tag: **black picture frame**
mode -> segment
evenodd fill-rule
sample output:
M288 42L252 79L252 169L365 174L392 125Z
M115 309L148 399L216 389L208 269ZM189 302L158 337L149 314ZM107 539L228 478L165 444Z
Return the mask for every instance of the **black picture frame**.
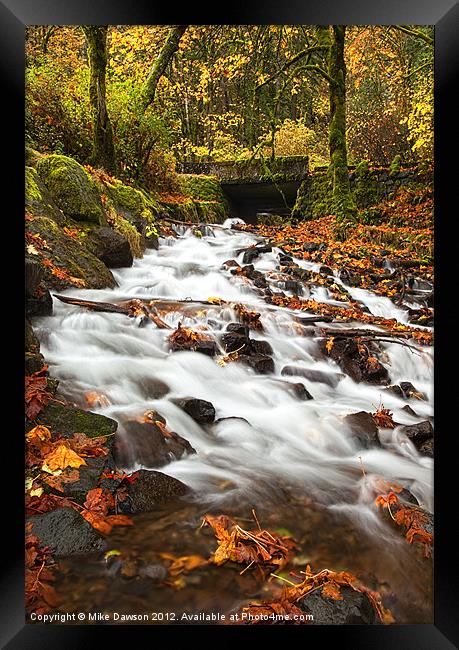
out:
M445 650L459 646L459 618L456 542L454 535L454 483L457 459L457 430L454 426L454 383L444 381L449 365L457 365L451 310L455 300L453 290L455 247L452 231L457 190L457 109L454 98L459 67L459 3L455 0L424 2L417 0L346 0L328 0L307 4L299 0L282 3L272 0L249 3L232 3L219 16L210 5L180 7L142 1L111 0L0 0L0 39L3 100L2 138L5 149L0 155L4 164L2 195L8 194L9 208L2 200L3 241L14 254L11 262L4 266L5 281L15 297L5 297L18 314L2 315L18 336L15 346L9 343L13 333L8 333L3 352L10 393L5 399L4 408L10 414L10 422L0 442L6 464L13 468L12 476L1 492L8 495L2 500L3 522L2 540L8 545L3 551L0 596L0 644L7 649L48 648L89 648L102 645L134 643L133 635L142 632L158 642L158 632L172 634L172 628L141 628L133 626L90 626L25 625L23 586L23 439L21 435L23 342L18 322L23 291L23 276L24 122L24 26L35 24L172 24L177 22L196 24L435 24L435 211L438 219L435 228L436 304L438 319L435 347L435 410L439 434L436 443L435 478L436 539L434 625L352 626L302 626L286 628L186 626L186 635L192 634L202 644L202 630L238 642L259 643L267 628L272 642L313 644L317 647L325 641L355 648L392 648L396 650Z

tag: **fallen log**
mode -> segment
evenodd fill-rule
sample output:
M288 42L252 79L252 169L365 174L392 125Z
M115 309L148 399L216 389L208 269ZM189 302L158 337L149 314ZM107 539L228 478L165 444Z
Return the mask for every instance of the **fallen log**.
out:
M129 315L129 308L112 303L83 300L55 294L52 295L63 303L84 307L90 310L111 313L120 313L125 315Z
M337 339L341 338L354 337L377 338L385 337L402 338L412 338L414 334L410 331L392 331L385 329L381 331L355 328L351 329L340 329L326 328L328 329L321 328L321 335L329 337L332 336Z
M110 313L119 313L131 317L138 316L140 312L155 323L159 329L173 329L160 318L155 307L150 305L150 309L139 300L135 299L118 304L85 300L73 298L56 294L52 295L64 303L82 307L94 311Z

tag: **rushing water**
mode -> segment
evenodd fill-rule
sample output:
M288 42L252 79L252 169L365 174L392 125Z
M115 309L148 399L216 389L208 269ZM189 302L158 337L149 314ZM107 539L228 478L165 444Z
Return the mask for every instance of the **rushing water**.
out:
M235 251L260 241L256 236L230 229L230 221L225 228L208 228L204 237L196 238L190 229L181 228L177 238L161 238L159 250L149 250L129 268L113 271L119 286L114 289L65 291L69 295L84 299L114 302L131 298L206 301L210 296L245 304L260 312L263 331L251 332L251 337L269 341L274 351L275 374L259 375L243 364L232 362L222 367L211 358L196 352L169 352L167 337L170 332L151 325L139 328L139 320L121 315L89 311L54 300L53 315L36 321L42 352L53 376L60 380L60 391L77 404L84 404L84 393L95 390L106 395L110 405L94 410L120 421L119 436L125 436L122 420L154 408L165 417L169 428L187 439L198 452L159 468L192 487L201 506L225 513L244 504L266 511L266 504L280 504L286 493L296 495L277 507L277 523L295 530L295 517L304 516L292 506L294 499L307 498L343 523L367 540L374 556L385 553L390 546L399 559L386 574L396 583L396 574L405 575L407 546L374 510L375 482L379 477L405 485L426 509L433 511L433 461L417 452L413 445L396 429L381 432L381 448L361 449L343 422L343 416L360 411L375 411L382 403L393 412L394 421L407 425L432 416L432 349L418 348L414 351L399 344L382 343L392 384L408 380L428 397L426 401L402 399L382 391L382 387L358 384L346 376L335 387L298 377L281 377L281 369L288 364L335 374L340 371L335 363L320 356L315 339L302 335L296 312L268 305L249 281L220 268L229 259L243 260ZM203 327L218 340L228 323L238 319L231 306L188 304L178 305L160 316L171 326ZM216 409L216 419L228 418L212 425L200 426L172 401L185 395L210 401ZM365 304L372 313L405 322L405 312L389 300L360 289L347 287L353 297ZM273 289L279 291L278 248L255 259L254 268L265 273ZM330 558L347 568L356 551L346 550L337 527ZM152 378L163 381L171 390L162 399L151 400L144 389ZM289 383L302 382L315 399L301 402L288 388ZM334 303L323 286L310 291L311 298ZM139 522L139 532L135 534L135 527L118 534L126 541L128 536L146 535ZM132 447L130 471L140 467ZM401 409L409 403L419 416L415 417ZM301 267L315 269L312 263L295 260ZM400 617L412 623L407 612ZM302 530L303 522L296 522L297 530ZM357 566L362 569L362 550Z

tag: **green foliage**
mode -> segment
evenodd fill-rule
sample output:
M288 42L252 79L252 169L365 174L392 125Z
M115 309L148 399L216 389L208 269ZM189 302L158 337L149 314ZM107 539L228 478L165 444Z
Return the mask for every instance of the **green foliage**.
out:
M113 229L123 235L127 240L130 246L133 256L139 258L143 258L143 252L141 236L136 227L114 209L113 206L109 206L107 210L107 218L108 222Z
M88 70L83 67L76 69L70 83L63 83L62 72L58 63L47 62L38 67L26 69L26 100L25 123L26 135L30 145L41 152L62 153L72 156L85 163L91 152L92 145L90 124L91 120L88 96Z
M401 157L400 155L396 155L393 159L390 165L390 173L391 175L395 175L399 173L400 172L401 164Z

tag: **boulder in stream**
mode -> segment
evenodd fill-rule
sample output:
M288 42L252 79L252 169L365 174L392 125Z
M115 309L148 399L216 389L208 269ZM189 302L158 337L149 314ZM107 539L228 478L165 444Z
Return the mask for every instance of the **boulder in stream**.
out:
M96 257L102 261L108 268L119 268L132 266L133 260L133 254L129 243L125 236L118 232L108 227L99 227L90 232L89 237L92 251Z
M355 340L351 338L343 338L335 340L331 350L326 350L326 341L323 341L321 347L324 353L338 364L340 368L356 382L364 381L373 384L389 384L389 374L387 370L379 361L375 356L364 356L361 352Z
M431 422L427 420L411 425L404 425L400 426L399 431L407 436L415 446L419 449L423 443L430 439L434 437L434 431Z
M190 492L190 489L182 482L172 477L157 471L141 469L133 473L130 478L135 480L127 484L127 498L119 504L120 510L128 514L155 511L159 505L178 498Z
M182 398L173 400L176 405L187 413L195 421L200 424L211 424L215 419L215 409L211 402L193 397Z
M363 411L344 416L343 421L349 429L354 439L358 441L363 448L368 448L373 445L380 446L380 443L378 435L378 428L371 414Z
M53 548L56 556L78 555L102 551L107 548L107 541L73 508L64 507L55 509L42 515L30 516L27 521L32 522L32 534L37 536L40 540L40 546Z
M239 360L244 363L248 365L259 374L269 374L274 372L274 362L272 358L268 356L261 354L256 354L251 356L245 355L239 355Z
M376 624L380 622L376 611L368 597L363 593L352 589L351 587L344 586L339 588L342 596L342 600L336 600L331 598L323 597L320 591L315 591L309 595L298 601L297 606L305 612L311 614L314 618L312 623L322 625Z

